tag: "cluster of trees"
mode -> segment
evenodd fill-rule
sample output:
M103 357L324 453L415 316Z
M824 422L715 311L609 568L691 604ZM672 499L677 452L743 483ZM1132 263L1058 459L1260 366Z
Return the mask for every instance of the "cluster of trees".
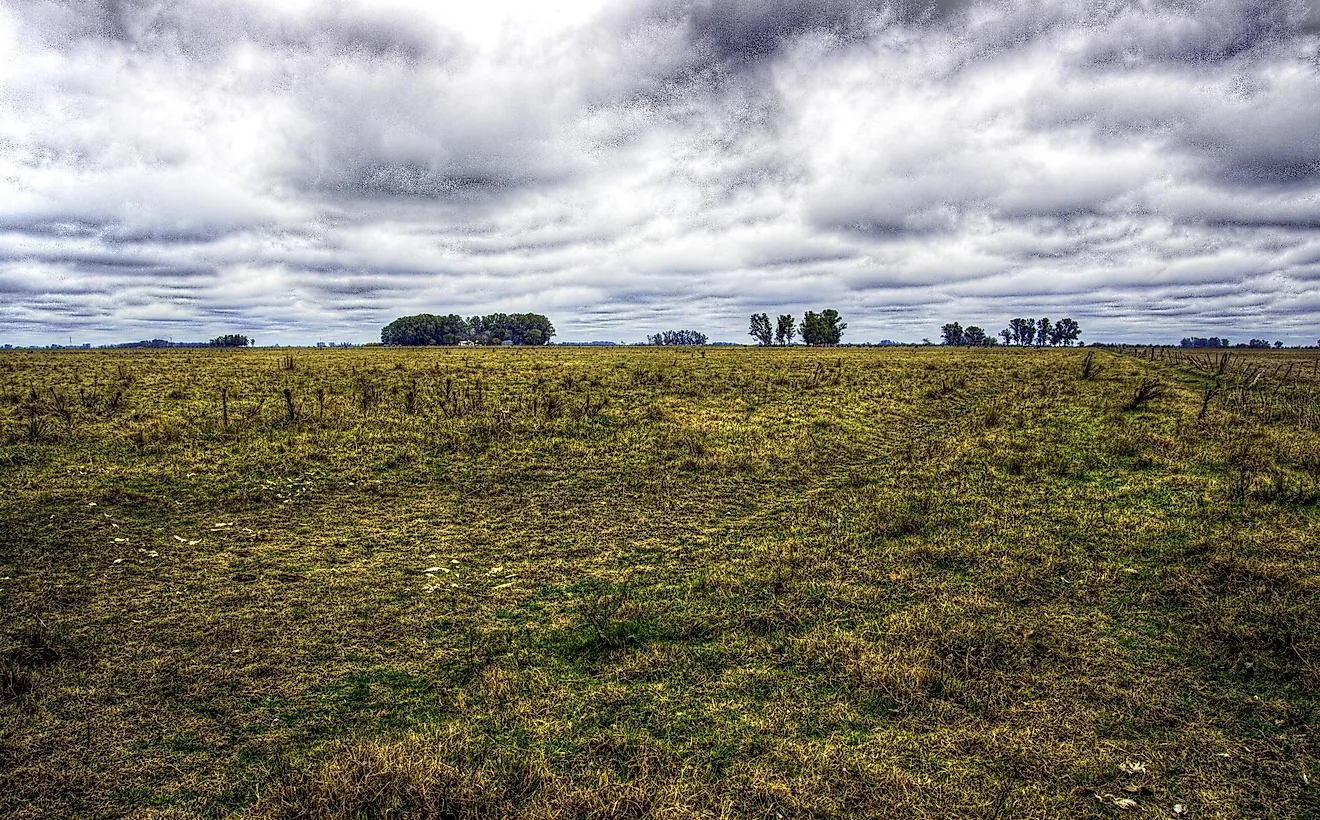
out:
M1185 348L1230 348L1230 342L1228 338L1214 337L1186 337L1180 341L1179 346ZM1283 344L1281 341L1270 342L1264 339L1251 339L1246 344L1240 343L1233 347L1255 349L1282 348Z
M1047 318L1013 318L1008 325L997 334L1004 345L1015 344L1023 346L1070 346L1079 339L1081 332L1079 324L1071 318L1065 318L1053 323ZM941 332L944 345L955 346L985 347L999 344L995 337L990 336L979 326L962 327L957 321L943 325Z
M840 322L840 315L836 310L827 309L819 313L811 311L806 312L799 326L792 315L778 315L773 332L768 314L760 313L751 315L749 333L760 346L789 345L799 333L804 344L813 346L838 345L848 324Z
M209 345L217 347L246 347L253 343L249 337L239 334L226 334L217 337L210 340Z
M693 330L671 330L647 336L647 342L651 345L705 345L708 341L707 335Z
M999 336L1003 339L1005 344L1014 343L1021 345L1050 346L1070 346L1079 339L1081 331L1079 324L1070 318L1061 319L1056 323L1052 323L1047 317L1037 320L1029 318L1015 318L1010 320L1009 327L1000 331Z
M798 327L795 318L790 314L778 315L773 329L772 329L769 316L764 313L751 315L749 335L753 337L759 346L782 345L792 344L798 333Z
M518 345L547 345L556 331L547 317L533 313L511 314L497 313L485 316L474 316L466 319L456 314L442 316L427 314L400 317L382 328L381 338L382 344L411 346L456 345L464 342L485 345L499 345L507 342Z
M983 347L996 345L997 341L992 337L988 336L983 328L974 325L963 328L959 322L952 322L943 326L941 330L943 344L953 346Z
M1070 345L1080 337L1080 326L1071 319L1064 319L1055 324L1046 318L1040 320L1016 318L1010 321L1010 325L997 334L1003 344L1034 345ZM942 343L951 346L986 347L1001 344L996 337L988 335L982 327L972 325L965 328L958 322L951 322L941 327Z

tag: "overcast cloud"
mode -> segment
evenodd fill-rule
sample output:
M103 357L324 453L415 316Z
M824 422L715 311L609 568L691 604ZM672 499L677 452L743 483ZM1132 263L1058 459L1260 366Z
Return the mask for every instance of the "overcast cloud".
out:
M853 341L936 338L940 323L956 319L995 331L1015 315L1077 318L1087 339L1172 340L1191 333L1314 344L1320 336L1320 12L1300 0L1006 0L1002 2L763 0L484 4L481 11L431 12L429 3L206 0L0 0L0 342L105 342L164 336L187 340L244 331L262 343L373 339L392 317L415 312L542 311L556 323L560 340L637 340L660 329L692 326L718 339L745 340L748 313L840 309Z

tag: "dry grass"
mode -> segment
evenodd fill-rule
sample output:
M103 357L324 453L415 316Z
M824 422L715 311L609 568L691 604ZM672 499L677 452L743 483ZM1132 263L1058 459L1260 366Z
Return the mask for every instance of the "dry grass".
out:
M1320 581L1315 552L1320 472L1316 427L1253 410L1263 388L1177 362L1059 350L365 350L267 351L14 352L0 358L0 653L0 813L6 816L531 817L1174 816L1302 816L1320 812L1315 790ZM1158 379L1163 395L1124 411L1143 381Z

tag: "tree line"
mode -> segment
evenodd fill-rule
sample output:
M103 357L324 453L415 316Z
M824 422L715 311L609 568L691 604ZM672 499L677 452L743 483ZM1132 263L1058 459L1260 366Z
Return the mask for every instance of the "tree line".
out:
M1015 344L1021 346L1070 346L1080 338L1081 327L1074 319L1066 318L1053 322L1047 318L1014 318L997 335L1004 345ZM951 322L941 327L942 344L953 346L984 347L1001 343L993 336L988 335L984 329L975 325L964 328L959 322Z
M708 338L706 334L693 330L669 330L647 336L647 343L651 345L704 345L708 343Z
M464 343L484 345L541 345L548 344L556 332L549 319L543 315L532 313L505 314L497 313L484 316L463 317L457 314L441 315L423 314L401 317L389 323L381 330L381 340L384 345L407 346L458 345Z
M1231 346L1228 338L1214 337L1186 337L1180 341L1179 346L1185 348L1227 348ZM1272 348L1279 349L1284 345L1281 341L1276 341L1271 344L1268 340L1254 338L1245 343L1240 343L1233 347L1239 348L1260 349Z
M792 314L778 315L773 331L767 313L751 314L749 333L759 346L784 345L792 344L794 339L800 335L803 343L810 346L838 345L848 324L840 322L840 315L835 309L826 309L819 313L807 310L799 326Z

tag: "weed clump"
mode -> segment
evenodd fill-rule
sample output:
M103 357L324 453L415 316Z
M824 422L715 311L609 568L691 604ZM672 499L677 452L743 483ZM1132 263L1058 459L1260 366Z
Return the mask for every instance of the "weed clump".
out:
M1132 397L1122 408L1126 411L1131 411L1139 409L1155 399L1161 398L1164 394L1163 382L1157 378L1143 378L1134 391Z

